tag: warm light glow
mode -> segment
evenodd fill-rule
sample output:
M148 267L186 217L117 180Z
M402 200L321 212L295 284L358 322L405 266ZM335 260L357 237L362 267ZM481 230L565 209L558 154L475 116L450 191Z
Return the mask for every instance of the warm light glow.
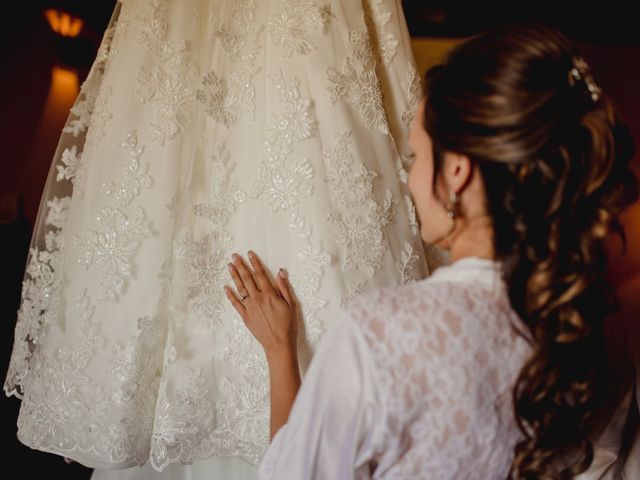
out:
M69 114L69 110L73 105L79 93L79 78L76 72L60 66L54 66L52 72L49 94L45 104L41 120L42 126L48 135L53 125L63 124ZM57 134L59 137L59 130Z
M50 130L52 125L57 125L64 122L69 114L69 109L71 108L79 93L79 78L77 72L60 66L54 66L52 72L50 88L43 112L43 126L47 131Z
M51 97L59 99L64 99L63 103L73 102L79 91L79 80L78 75L74 70L70 70L59 66L54 66L52 73L52 80L50 94Z
M52 30L58 34L65 37L77 37L83 26L83 22L81 18L73 17L65 12L53 9L47 9L45 14Z

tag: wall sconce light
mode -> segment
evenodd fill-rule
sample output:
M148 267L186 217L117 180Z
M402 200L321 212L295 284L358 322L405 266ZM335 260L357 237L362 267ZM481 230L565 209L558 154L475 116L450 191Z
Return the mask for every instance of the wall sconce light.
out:
M55 33L63 37L73 38L78 36L84 24L83 20L73 16L63 11L53 9L49 9L44 12L51 28Z

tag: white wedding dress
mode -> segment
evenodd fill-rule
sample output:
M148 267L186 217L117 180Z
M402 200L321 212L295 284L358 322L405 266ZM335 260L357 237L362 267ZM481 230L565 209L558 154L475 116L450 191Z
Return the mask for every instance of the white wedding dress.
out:
M109 477L105 470L134 467L109 478L149 475L166 467L172 478L223 478L251 478L268 446L268 377L263 353L225 299L222 286L230 281L226 267L232 253L254 249L270 268L286 267L303 308L305 327L300 347L304 370L314 346L345 302L372 287L408 283L427 276L429 261L437 262L437 251L423 247L406 183L410 152L405 137L421 92L399 0L126 0L118 4L96 60L64 129L42 200L26 274L13 351L4 391L23 398L17 427L20 441L33 448L62 455L97 469L95 476Z

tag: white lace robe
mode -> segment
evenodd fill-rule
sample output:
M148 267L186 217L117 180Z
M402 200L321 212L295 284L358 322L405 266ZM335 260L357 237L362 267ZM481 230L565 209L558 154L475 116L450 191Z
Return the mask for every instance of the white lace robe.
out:
M368 293L351 303L341 319L321 343L293 407L288 423L276 434L259 473L262 479L312 479L323 480L372 479L505 480L511 463L515 444L519 437L512 406L512 386L531 348L512 328L519 320L510 306L498 263L467 257L439 270L428 279L408 286L382 289ZM596 448L596 463L580 479L595 479L614 458L621 425L612 425L615 434ZM639 473L637 460L628 464L628 471Z

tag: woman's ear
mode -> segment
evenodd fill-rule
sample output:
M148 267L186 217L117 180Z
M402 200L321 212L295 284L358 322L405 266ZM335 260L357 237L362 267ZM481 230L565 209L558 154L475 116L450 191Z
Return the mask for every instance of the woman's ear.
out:
M446 152L444 156L443 169L443 178L448 191L452 193L460 194L470 182L472 178L473 169L473 165L470 159L466 156L461 154L450 152Z

